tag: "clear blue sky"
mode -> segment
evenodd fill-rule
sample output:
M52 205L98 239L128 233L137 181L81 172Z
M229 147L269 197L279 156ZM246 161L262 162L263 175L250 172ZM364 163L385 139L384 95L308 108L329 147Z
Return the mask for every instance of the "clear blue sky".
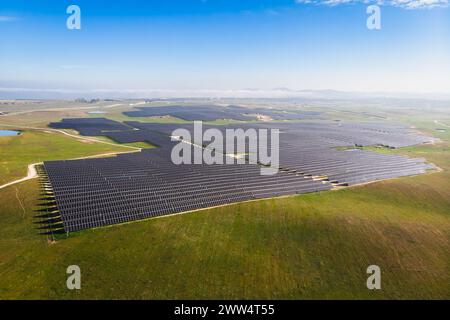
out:
M366 5L350 0L350 4L341 4L346 0L330 0L336 4L289 0L126 0L72 0L0 0L0 87L91 90L96 89L126 90L145 89L195 90L200 89L233 90L247 88L331 89L361 91L450 92L450 9L446 7L408 9L394 1L381 7L383 29L373 32L366 28ZM82 30L68 30L66 26L66 9L72 3L81 7ZM422 0L410 0L410 6L423 4Z

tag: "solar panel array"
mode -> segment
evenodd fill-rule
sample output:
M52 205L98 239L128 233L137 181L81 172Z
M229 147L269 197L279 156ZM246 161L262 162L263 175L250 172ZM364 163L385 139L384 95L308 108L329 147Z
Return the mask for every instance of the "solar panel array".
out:
M105 119L65 119L60 123L53 123L53 127L76 129L86 135L104 135L121 142L147 141L160 147L152 149L146 149L139 153L122 154L112 158L87 159L64 161L47 161L44 165L52 191L65 231L69 232L157 216L171 214L243 201L326 190L338 185L349 185L389 178L422 173L434 167L422 160L395 155L381 154L358 149L354 145L382 145L390 147L398 147L428 142L433 139L415 133L401 126L370 123L364 124L327 122L303 123L267 123L241 124L238 128L276 128L280 130L280 170L276 175L264 176L260 174L261 165L255 164L174 165L171 160L170 155L174 143L169 139L172 131L181 127L193 131L193 124L157 124L134 122L120 123ZM237 126L215 126L223 132ZM340 150L335 147L347 146L349 150ZM206 130L212 126L203 126Z
M87 136L104 136L121 143L148 142L156 146L160 146L161 147L170 143L170 140L167 136L156 130L140 130L136 127L128 125L104 118L72 118L70 119L64 119L60 122L54 122L49 124L50 128L64 129L73 129L77 131L82 135Z
M199 120L206 121L212 121L222 119L228 119L244 121L253 120L257 119L257 115L265 115L275 120L302 119L314 117L317 117L320 113L312 111L292 110L275 109L258 107L260 108L248 108L229 105L231 106L168 106L138 107L136 111L132 111L124 112L125 115L132 117L141 117L164 116L168 115L189 121Z
M86 118L80 119L76 118L74 119L64 119L60 122L54 122L49 124L50 127L58 129L73 129L79 131L80 135L93 136L98 136L103 135L103 132L126 131L134 130L133 128L119 122L104 118Z
M248 200L330 189L330 185L298 175L282 172L272 176L260 176L259 165L173 165L164 149L154 150L148 149L139 154L120 155L116 158L90 159L70 161L58 161L46 162L45 166L66 231L74 231L161 215L193 210Z

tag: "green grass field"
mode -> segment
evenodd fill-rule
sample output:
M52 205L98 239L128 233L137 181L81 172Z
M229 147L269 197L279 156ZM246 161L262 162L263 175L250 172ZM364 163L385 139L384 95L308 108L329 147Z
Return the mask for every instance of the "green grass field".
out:
M424 157L442 168L442 172L390 180L341 190L237 204L180 215L136 222L80 232L54 242L38 233L35 216L39 201L38 182L33 180L0 191L0 299L99 299L103 298L126 299L221 299L318 299L433 299L450 298L450 151L449 136L442 134L443 143L386 151ZM7 168L41 157L69 158L100 151L101 146L71 141L54 142L55 136L33 133L22 135L23 142L1 144L2 160L6 147L10 154ZM382 290L372 292L366 288L366 268L372 264L380 265L382 272ZM66 268L73 264L81 266L82 290L70 292L66 287ZM432 124L427 123L420 130L432 130ZM36 146L35 150L23 153L28 146ZM10 174L19 168L6 171Z
M0 140L0 185L26 176L28 164L40 162L47 160L61 160L112 152L125 152L131 150L123 147L85 141L77 140L73 138L57 133L28 130L29 131L23 131L21 135L12 137L2 137Z

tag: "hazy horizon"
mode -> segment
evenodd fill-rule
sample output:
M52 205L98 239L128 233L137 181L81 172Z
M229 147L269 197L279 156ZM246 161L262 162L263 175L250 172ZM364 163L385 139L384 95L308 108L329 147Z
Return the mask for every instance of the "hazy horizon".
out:
M353 100L376 99L430 100L443 101L450 101L450 93L441 92L429 93L385 92L368 92L342 91L330 89L322 90L294 90L286 88L275 88L271 90L264 90L255 88L251 88L239 90L177 90L159 89L137 90L107 90L103 89L95 90L69 90L47 89L25 88L4 88L0 87L0 100L19 100L23 99L28 100L73 100L81 98L90 99L114 99L118 100L163 99L177 99L188 98L199 99L259 99L296 99L315 100L319 99L330 100Z

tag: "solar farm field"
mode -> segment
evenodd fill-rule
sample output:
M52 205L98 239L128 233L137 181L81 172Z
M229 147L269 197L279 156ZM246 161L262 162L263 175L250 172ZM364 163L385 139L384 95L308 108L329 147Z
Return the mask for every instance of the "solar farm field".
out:
M37 180L31 180L0 190L0 299L98 299L102 298L127 299L195 299L199 298L258 299L348 298L353 299L429 299L450 298L450 249L450 134L436 131L432 119L420 123L413 120L417 130L440 137L442 142L396 149L366 147L371 151L392 155L406 155L412 158L423 158L439 167L441 171L383 181L336 190L234 204L185 214L74 232L55 240L39 234L36 211L41 209L40 188ZM42 155L42 160L67 159L108 152L124 151L117 146L81 142L62 136L63 142L53 144L54 135L25 130L21 143L1 144L0 150L16 157L24 154L23 165L35 159L25 158L24 148L38 145L52 147L52 154ZM66 267L74 263L82 268L82 290L69 292L66 287ZM366 267L375 263L382 268L382 290L370 291L366 288ZM4 178L17 178L16 173Z

